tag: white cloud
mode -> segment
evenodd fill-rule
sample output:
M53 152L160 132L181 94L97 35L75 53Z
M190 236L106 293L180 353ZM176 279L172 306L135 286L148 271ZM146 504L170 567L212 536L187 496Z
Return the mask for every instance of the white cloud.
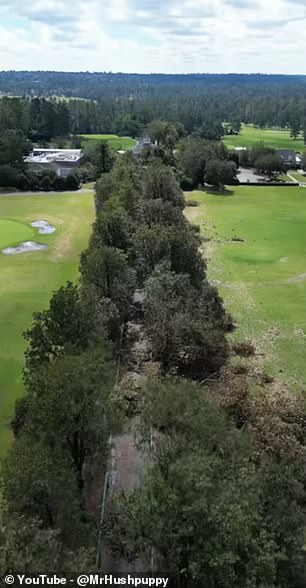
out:
M306 48L306 39L304 34L306 14L305 0L246 0L154 0L73 0L30 0L26 3L22 0L0 0L0 53L4 69L29 69L90 70L184 72L190 71L247 72L303 73Z

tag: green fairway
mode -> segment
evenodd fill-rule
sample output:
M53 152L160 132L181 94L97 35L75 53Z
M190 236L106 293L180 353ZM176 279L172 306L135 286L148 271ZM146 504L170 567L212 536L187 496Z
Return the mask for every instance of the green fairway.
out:
M7 256L0 252L0 426L0 458L4 454L10 440L10 435L7 425L9 418L13 411L15 400L23 393L22 378L23 355L26 346L22 336L23 331L30 326L33 312L47 308L51 293L68 280L75 280L78 275L79 254L86 246L90 234L94 213L92 194L78 193L71 195L40 195L0 196L0 248L17 244L23 240L35 240L49 245L48 249L14 256ZM47 220L56 227L56 232L50 235L43 235L28 225L35 220Z
M10 220L2 219L0 217L0 248L18 244L20 241L31 240L35 235L35 231L30 227L22 223Z
M112 148L116 150L129 150L134 148L136 144L136 140L130 137L119 137L118 135L110 134L85 134L81 135L86 141L95 142L99 141L104 140L108 141Z
M242 129L239 135L232 135L224 137L224 142L229 149L237 147L250 147L261 142L267 146L276 149L290 149L301 152L305 149L303 138L299 138L295 140L290 137L290 130L265 129L261 129L246 125L243 125Z
M252 187L236 187L230 196L208 194L197 192L187 196L201 203L198 207L186 209L188 218L201 226L202 234L212 240L204 244L204 251L209 260L209 274L221 291L227 307L231 312L238 327L233 336L238 340L251 339L256 343L258 351L264 354L258 358L269 372L288 381L294 386L306 382L305 346L306 332L306 315L305 311L306 287L306 188Z

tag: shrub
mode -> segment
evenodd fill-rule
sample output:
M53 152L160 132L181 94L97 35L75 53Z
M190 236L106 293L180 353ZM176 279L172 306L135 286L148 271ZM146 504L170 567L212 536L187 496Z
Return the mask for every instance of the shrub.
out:
M0 168L0 186L5 187L15 187L16 185L16 169L9 165L1 165Z
M60 177L57 177L54 182L54 189L57 191L64 191L66 187L66 183L64 178Z
M16 177L16 187L20 190L26 191L29 189L30 183L28 177L23 173L19 173Z
M50 191L53 187L53 183L50 177L48 176L44 176L41 181L41 186L42 190L46 191Z
M72 174L69 174L66 179L66 190L78 190L79 188L79 181L76 175Z

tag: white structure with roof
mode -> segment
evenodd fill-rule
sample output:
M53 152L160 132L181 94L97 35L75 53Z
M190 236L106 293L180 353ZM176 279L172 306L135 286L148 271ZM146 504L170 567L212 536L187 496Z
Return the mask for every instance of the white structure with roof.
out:
M72 172L73 168L77 167L81 164L83 153L81 149L56 149L34 148L30 154L25 158L25 162L38 172L47 169L53 169L58 177L67 177Z

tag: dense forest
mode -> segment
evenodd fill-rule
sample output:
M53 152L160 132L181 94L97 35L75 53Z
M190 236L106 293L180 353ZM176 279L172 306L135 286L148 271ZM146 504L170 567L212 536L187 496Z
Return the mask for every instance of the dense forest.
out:
M100 73L17 72L1 72L0 77L0 92L9 96L54 98L56 96L70 98L66 103L70 116L64 121L64 127L75 133L97 132L116 133L136 136L140 134L144 126L157 118L162 118L172 121L180 121L188 134L207 121L211 122L238 121L263 126L275 126L295 128L304 127L306 108L306 76L250 75L220 75L204 74L182 75L153 75Z

